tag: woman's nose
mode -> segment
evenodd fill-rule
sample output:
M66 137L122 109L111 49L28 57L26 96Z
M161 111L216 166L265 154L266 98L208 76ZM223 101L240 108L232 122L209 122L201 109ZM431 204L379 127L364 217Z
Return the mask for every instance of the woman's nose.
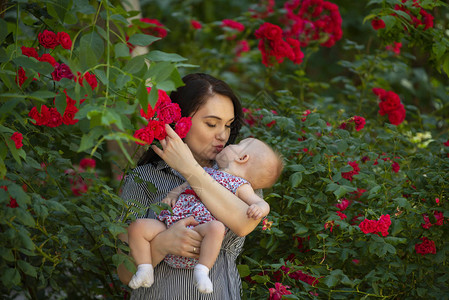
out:
M221 141L226 141L228 137L228 131L226 127L222 128L216 135L216 138Z

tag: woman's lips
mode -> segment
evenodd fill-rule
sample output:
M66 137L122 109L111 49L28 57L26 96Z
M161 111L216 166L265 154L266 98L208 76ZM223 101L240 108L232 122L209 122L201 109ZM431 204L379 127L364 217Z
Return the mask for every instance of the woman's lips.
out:
M221 145L217 145L219 146L214 146L214 148L215 148L217 153L218 153L222 151L224 147Z

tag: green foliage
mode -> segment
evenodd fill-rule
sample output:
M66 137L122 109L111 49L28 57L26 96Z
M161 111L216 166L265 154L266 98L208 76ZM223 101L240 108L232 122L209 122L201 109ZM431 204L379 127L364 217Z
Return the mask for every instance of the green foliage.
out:
M434 16L434 27L412 26L410 14L394 9L401 1L338 1L344 36L331 48L321 47L317 41L301 48L306 57L298 66L287 60L268 68L263 65L254 32L264 21L283 26L285 14L284 3L278 2L265 19L254 18L251 11L263 11L264 6L246 1L141 1L143 17L160 19L169 33L164 39L143 33L143 29L153 26L136 20L129 21L137 12L127 12L117 1L9 1L0 22L0 136L4 142L0 147L0 237L1 296L6 299L21 295L34 299L53 297L83 299L123 297L127 290L118 280L115 269L121 263L133 271L134 265L130 258L116 250L130 250L116 237L125 230L125 220L132 219L130 208L118 195L122 183L115 178L134 166L135 152L133 132L144 124L138 111L156 103L158 89L172 91L182 84L181 75L195 70L209 73L225 80L237 91L247 111L242 136L256 136L278 149L285 159L285 168L279 182L264 194L271 207L270 215L247 239L244 251L238 260L238 269L242 278L244 299L264 299L279 282L292 291L283 299L368 299L375 298L416 299L421 298L448 299L449 290L447 269L449 249L444 237L448 235L449 147L442 144L449 139L449 94L447 76L449 69L448 8L442 1L420 1L422 7ZM52 64L22 55L21 46L38 48L38 56L48 52L60 63L68 65L73 73L94 74L99 86L94 88L67 78L54 81ZM53 127L37 126L29 113L32 108L53 107L62 114L68 107L65 93L77 103L76 124ZM390 125L387 116L379 115L379 101L372 91L376 86L397 93L406 109L406 120L398 126ZM46 49L39 45L38 34L46 30L69 33L73 43L70 49ZM377 220L383 215L391 215L387 236L362 232L358 224L364 219ZM436 253L420 255L415 248L424 236L435 242ZM241 22L246 28L240 32L221 26L221 20L228 18ZM147 54L132 55L127 43L150 48ZM95 158L96 168L81 168L78 163L85 157ZM369 24L375 17L385 21L386 27L375 32ZM11 137L14 132L23 133L23 147L17 148ZM353 116L365 117L366 125L358 131L354 127ZM347 162L357 162L361 171L350 179L345 174L354 170ZM403 43L399 55L385 48L395 42ZM245 39L250 47L248 52L237 53L237 46ZM16 76L21 66L27 77L20 86ZM420 12L410 1L403 4L414 13ZM190 25L191 20L201 21L202 28L197 30ZM345 210L339 211L344 198L351 203ZM426 229L425 215L432 225ZM396 161L401 169L392 169ZM343 220L336 212L346 214Z

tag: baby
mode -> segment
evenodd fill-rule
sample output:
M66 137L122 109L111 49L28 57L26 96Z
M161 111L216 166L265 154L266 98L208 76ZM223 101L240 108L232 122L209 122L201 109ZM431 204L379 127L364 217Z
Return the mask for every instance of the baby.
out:
M172 190L162 202L171 205L173 213L166 210L161 212L157 220L151 219L140 219L130 224L128 231L131 254L138 265L137 270L129 283L130 287L134 289L141 287L150 287L154 281L151 259L150 242L156 235L177 221L193 215L200 224L192 228L203 237L199 259L189 258L171 255L167 255L163 260L175 268L194 268L194 282L200 293L213 293L213 285L209 277L209 272L218 256L226 229L224 224L214 218L191 188L186 183ZM255 194L254 189L269 188L276 182L283 168L282 159L268 145L261 141L253 138L247 138L236 144L225 147L215 158L219 169L204 168L209 175L233 193L248 205L247 216L254 219L260 219L269 213L269 205L261 198Z

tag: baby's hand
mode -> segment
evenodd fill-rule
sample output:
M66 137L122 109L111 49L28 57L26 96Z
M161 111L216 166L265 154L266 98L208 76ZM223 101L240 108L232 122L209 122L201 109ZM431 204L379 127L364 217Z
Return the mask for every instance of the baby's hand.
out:
M168 196L161 200L162 204L163 203L170 205L170 207L174 207L175 203L176 205L177 199L176 197L171 197L170 195L166 195Z
M263 214L262 210L257 204L254 204L250 205L247 211L247 214L248 218L258 219L262 218Z

